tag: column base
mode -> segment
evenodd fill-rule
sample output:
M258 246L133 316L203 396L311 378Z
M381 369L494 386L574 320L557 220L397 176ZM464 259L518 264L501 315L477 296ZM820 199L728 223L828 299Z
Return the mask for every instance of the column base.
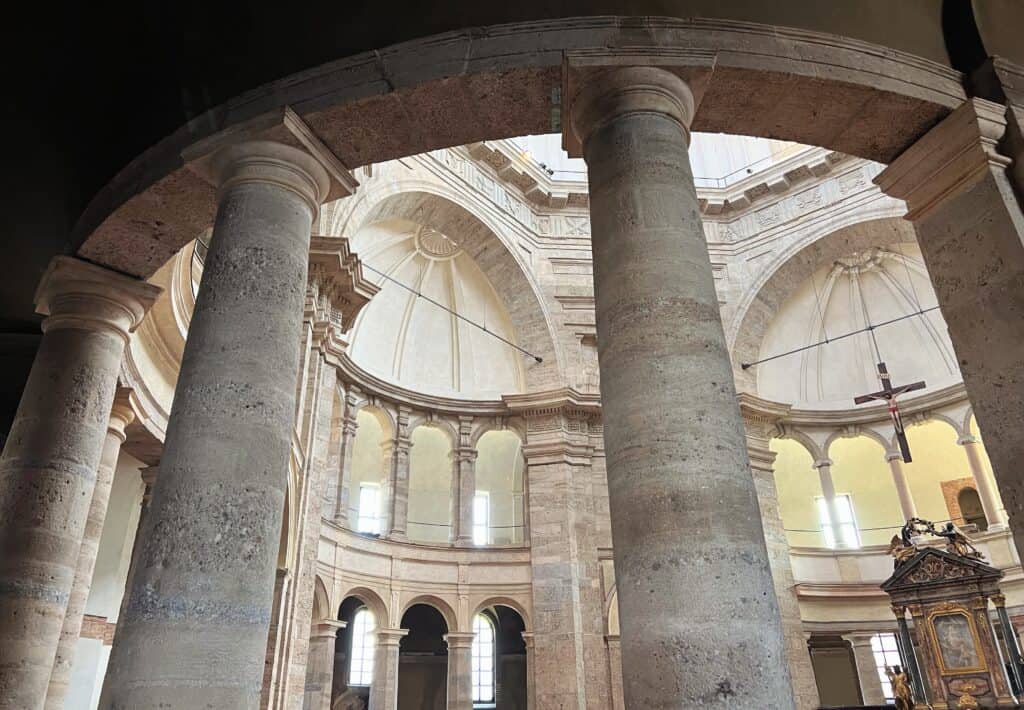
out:
M460 548L470 548L476 546L472 538L473 537L461 537L456 539L453 543L454 546Z

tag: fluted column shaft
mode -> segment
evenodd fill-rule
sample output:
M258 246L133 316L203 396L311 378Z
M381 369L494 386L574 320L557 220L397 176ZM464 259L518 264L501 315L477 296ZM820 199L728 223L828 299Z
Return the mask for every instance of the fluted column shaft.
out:
M80 549L78 563L46 696L45 707L49 710L63 710L69 685L76 647L81 630L84 612L90 589L99 546L119 454L126 437L125 429L134 419L134 413L128 400L128 390L122 390L118 392L111 412L97 472L97 476Z
M225 148L213 160L211 169L220 191L217 216L183 356L160 466L160 476L145 521L129 602L119 624L100 707L141 709L190 707L251 708L259 705L295 416L302 322L311 224L329 184L327 172L307 153L273 142L249 142Z
M907 520L918 517L915 504L906 474L902 454L897 451L886 453L886 459L889 464L893 480L897 493L903 518Z
M864 705L885 705L885 698L881 680L876 667L871 642L873 634L867 633L852 633L843 636L844 640L850 643L853 653L858 675L858 679Z
M668 71L650 68L614 69L591 80L572 101L572 121L588 166L597 331L612 532L620 613L625 706L637 710L688 708L722 702L736 708L794 708L779 615L741 417L687 150L694 100L687 85Z
M1006 530L1007 526L1007 519L997 491L995 481L985 468L982 459L981 443L975 436L967 435L959 438L958 443L963 446L968 458L970 468L988 524L988 531Z
M0 609L0 708L43 708L73 585L115 394L117 375L128 338L161 289L74 258L59 256L50 263L36 294L37 311L44 314L43 335L0 461Z
M448 646L447 693L446 710L473 710L472 688L472 645L475 635L470 632L450 632L443 637Z
M374 667L371 685L368 710L397 710L398 691L399 655L401 639L409 633L407 629L379 629L375 630L376 642L374 653Z

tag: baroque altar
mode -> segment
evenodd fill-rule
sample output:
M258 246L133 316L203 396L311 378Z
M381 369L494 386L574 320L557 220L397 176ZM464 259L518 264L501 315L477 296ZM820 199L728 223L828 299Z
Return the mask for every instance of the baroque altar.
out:
M907 674L909 693L896 704L902 708L933 708L937 710L976 710L1020 707L1012 689L1023 687L1020 654L999 587L1003 572L985 563L981 554L951 522L939 530L930 522L914 518L907 523L900 536L894 537L890 549L894 559L894 573L880 586L890 597L893 611L898 621L901 654L907 667L896 671ZM1005 647L1000 644L989 614L990 603L994 606L1005 633ZM946 539L945 549L918 544L928 536ZM914 645L907 621L908 612L912 619L917 638Z

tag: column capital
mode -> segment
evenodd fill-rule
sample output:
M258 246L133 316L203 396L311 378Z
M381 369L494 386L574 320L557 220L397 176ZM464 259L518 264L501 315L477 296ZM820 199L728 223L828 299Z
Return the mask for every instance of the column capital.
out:
M876 632L868 632L859 631L855 632L850 632L841 635L841 638L855 646L870 646L871 639L876 635Z
M450 632L442 636L450 649L465 648L470 648L475 638L475 634L471 632Z
M613 69L588 79L577 94L573 97L570 111L572 129L584 145L592 133L609 122L626 115L638 113L661 114L679 123L688 144L689 140L689 127L695 114L695 101L693 93L687 83L670 71L654 67L633 66Z
M62 255L52 258L35 293L36 312L46 316L42 324L43 332L65 328L114 332L128 342L129 334L140 325L146 312L164 289L148 283L72 257Z
M957 444L963 446L963 445L980 443L978 438L971 434L966 434L957 438Z
M524 631L520 634L528 650L529 649L533 648L535 644L535 633L528 631Z
M812 464L812 468L818 469L831 467L833 465L833 461L828 458L816 459Z
M339 630L347 627L347 622L338 620L325 619L313 624L310 638L322 638L335 636Z
M907 202L908 212L905 218L916 222L951 197L974 185L990 167L1005 169L1012 161L997 151L997 145L1006 130L1005 106L976 97L966 101L898 157L873 180L885 194Z
M377 628L372 632L376 639L379 646L392 646L397 647L403 638L408 635L410 629L393 629Z
M122 444L125 440L126 436L125 431L126 427L134 421L135 417L134 410L130 402L130 398L131 388L118 387L112 407L108 424L108 431L120 439Z
M210 175L221 194L241 184L262 183L271 184L296 194L306 202L315 218L318 213L320 205L330 192L331 182L329 174L318 160L305 151L280 143L264 140L252 140L238 143L221 148L210 159Z
M894 461L903 462L902 453L898 451L890 450L885 453L885 460L890 463Z

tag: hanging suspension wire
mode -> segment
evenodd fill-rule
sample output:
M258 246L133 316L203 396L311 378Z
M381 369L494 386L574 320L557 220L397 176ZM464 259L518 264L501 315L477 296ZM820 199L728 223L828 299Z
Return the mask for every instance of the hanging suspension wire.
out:
M543 358L534 354L492 331L484 325L469 319L419 291L364 262L361 262L362 267L369 270L390 282L443 310L457 318L479 329L488 335L500 341L506 345L532 358L538 363L543 363Z
M829 339L823 316L823 310L822 310L820 298L816 284L816 282L813 273L811 277L812 286L814 290L816 305L822 332L824 336L824 341L827 345Z
M745 370L760 364L782 358L831 343L869 331L868 327L855 330L847 332L829 339L816 342L791 350L747 363L741 363L741 368ZM872 325L871 328L876 329L911 318L921 316L927 313L939 309L938 305L927 308Z
M870 316L860 280L860 274L858 270L855 281L858 295L863 309L865 321L867 325L865 329L869 334L870 340L876 356L876 362L881 364L882 360L874 331L875 327L871 322ZM881 384L884 386L885 383L881 381L881 374L878 375Z

